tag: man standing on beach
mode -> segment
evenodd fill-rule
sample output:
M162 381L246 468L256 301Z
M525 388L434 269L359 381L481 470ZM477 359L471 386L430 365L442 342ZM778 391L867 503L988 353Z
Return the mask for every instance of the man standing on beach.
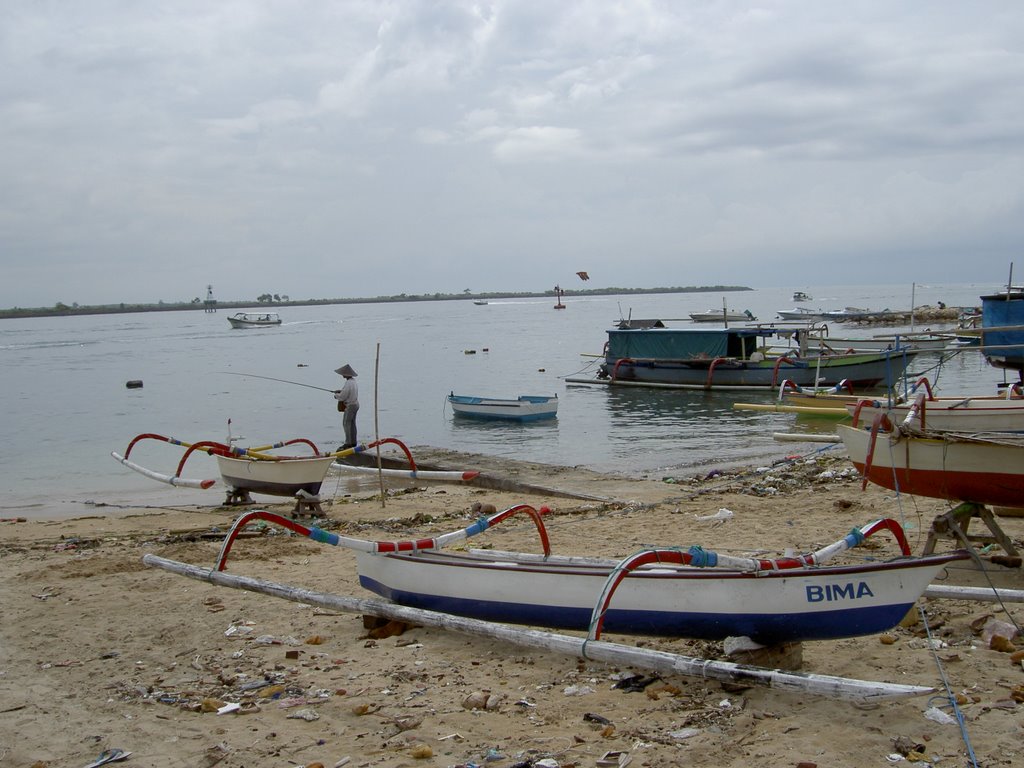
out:
M343 423L345 442L338 450L354 448L357 444L356 416L359 408L358 395L358 386L354 379L357 375L353 368L347 363L334 371L345 378L345 383L341 389L334 392L334 396L338 403L338 410L344 412Z

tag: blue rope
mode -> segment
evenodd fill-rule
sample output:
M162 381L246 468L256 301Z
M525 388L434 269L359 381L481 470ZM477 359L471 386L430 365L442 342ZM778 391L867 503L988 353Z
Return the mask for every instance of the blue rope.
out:
M952 708L971 762L973 768L978 768L976 757L967 730L963 715L957 703L935 648L931 632L923 606L918 606L926 633L941 680L946 690L946 697Z

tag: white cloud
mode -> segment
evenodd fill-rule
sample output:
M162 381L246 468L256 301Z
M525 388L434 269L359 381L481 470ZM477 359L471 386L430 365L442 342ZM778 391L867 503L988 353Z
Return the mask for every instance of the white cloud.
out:
M929 254L928 267L961 279L978 279L964 251L1017 256L1024 228L1019 178L1024 164L1024 6L993 0L971 3L740 3L491 0L409 3L398 0L179 2L164 6L95 0L86 4L9 3L0 8L0 242L6 279L0 285L0 306L189 299L210 282L231 286L243 298L271 289L298 297L458 291L465 282L483 290L544 288L559 280L560 261L585 260L610 285L720 282L740 273L751 284L789 284L794 263L832 278L836 261L855 257L863 275L912 280L924 265L893 256Z

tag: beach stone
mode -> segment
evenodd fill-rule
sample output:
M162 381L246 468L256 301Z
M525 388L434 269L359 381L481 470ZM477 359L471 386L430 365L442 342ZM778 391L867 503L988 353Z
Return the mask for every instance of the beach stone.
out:
M791 643L772 646L760 646L747 638L727 638L724 649L730 660L739 663L771 668L791 670L799 670L803 667L802 643ZM746 643L738 642L745 639Z

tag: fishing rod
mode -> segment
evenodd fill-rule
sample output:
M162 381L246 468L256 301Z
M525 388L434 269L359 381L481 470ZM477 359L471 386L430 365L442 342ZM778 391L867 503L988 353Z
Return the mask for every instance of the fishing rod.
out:
M220 372L230 375L237 375L258 378L284 383L315 389L327 392L334 393L336 390L326 388L288 380L266 376L246 373L232 372Z

